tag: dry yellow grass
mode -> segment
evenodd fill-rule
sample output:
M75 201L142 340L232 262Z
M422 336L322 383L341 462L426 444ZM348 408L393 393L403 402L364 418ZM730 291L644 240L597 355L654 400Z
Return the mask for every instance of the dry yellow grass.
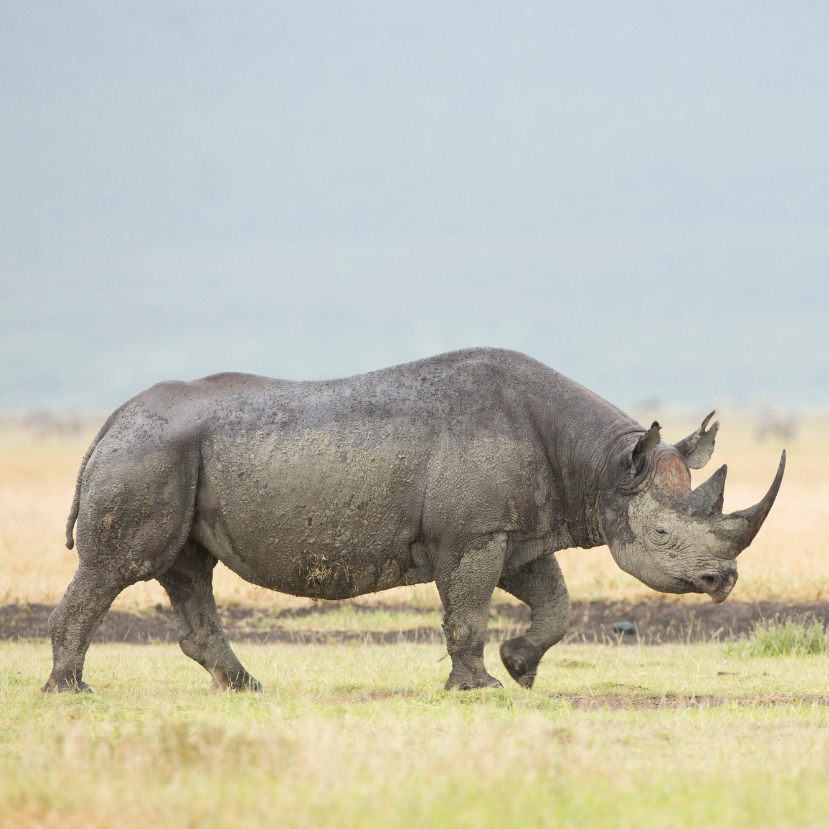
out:
M71 502L77 469L94 430L77 437L43 436L25 428L0 428L0 604L20 602L56 603L74 574L77 556L64 547L64 526ZM829 598L829 543L825 534L829 508L829 416L806 417L796 439L787 441L788 461L786 475L778 500L757 540L740 558L741 577L733 599L809 601ZM739 509L759 501L771 482L784 441L772 437L759 444L754 438L749 417L726 413L720 418L723 425L714 459L707 469L694 473L695 486L723 462L729 465L725 510ZM562 551L559 555L573 598L647 600L658 595L616 568L606 547L593 550ZM219 565L215 579L217 601L224 603L296 605L305 602L255 588ZM167 601L159 584L152 582L138 584L124 592L114 605L124 610ZM431 585L385 592L365 600L437 604L437 593ZM697 425L688 419L662 414L663 437L676 441ZM683 600L694 602L706 601L693 595Z

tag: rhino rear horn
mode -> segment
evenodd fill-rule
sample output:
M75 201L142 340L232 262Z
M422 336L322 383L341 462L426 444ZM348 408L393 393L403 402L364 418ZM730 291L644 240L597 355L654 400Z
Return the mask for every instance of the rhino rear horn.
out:
M698 469L704 467L710 459L714 450L715 439L719 428L719 422L715 421L706 432L707 425L717 412L713 410L703 421L700 427L685 438L675 444L676 449L682 454L688 467L692 469Z
M761 528L776 498L782 481L786 460L786 453L784 449L775 478L768 492L760 502L752 507L723 516L713 523L713 529L715 534L721 537L738 542L740 552L749 546Z
M705 517L721 514L724 498L724 489L727 472L727 465L723 465L706 481L690 493L685 500L689 515Z
M654 421L648 431L641 435L632 449L630 457L632 467L636 471L640 470L643 459L660 443L660 424Z

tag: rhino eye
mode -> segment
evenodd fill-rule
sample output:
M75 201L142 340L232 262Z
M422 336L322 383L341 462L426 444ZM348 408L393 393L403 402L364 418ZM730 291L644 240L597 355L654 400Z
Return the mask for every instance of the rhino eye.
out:
M656 532L661 535L666 535L667 533L666 529L658 528L657 527Z

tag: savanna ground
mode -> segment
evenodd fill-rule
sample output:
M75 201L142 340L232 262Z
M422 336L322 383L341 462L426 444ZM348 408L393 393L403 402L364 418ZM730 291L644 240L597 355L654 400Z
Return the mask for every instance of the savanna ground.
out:
M441 691L449 666L440 643L372 645L365 639L326 645L236 643L241 659L268 689L264 696L211 694L207 675L172 644L97 644L91 648L85 672L97 695L47 697L38 690L51 666L48 644L39 639L0 642L0 826L317 826L823 826L829 824L829 656L825 647L775 656L760 655L742 642L698 638L681 645L564 644L549 652L531 693L510 684L503 690L463 693ZM63 531L79 462L91 435L50 434L8 425L0 431L0 605L55 604L73 574L77 556L63 547ZM785 602L796 608L829 600L829 546L824 531L829 503L829 418L807 417L797 438L786 442L789 465L777 503L754 545L742 555L733 602ZM230 612L276 616L287 630L388 631L439 622L437 597L430 586L390 592L361 600L361 607L304 615L313 605L247 586L219 565L216 575L216 599ZM748 418L724 414L714 461L695 475L695 485L727 461L726 511L759 501L772 480L783 440L755 441ZM646 603L659 597L616 569L606 549L558 554L574 600ZM123 613L152 615L168 601L153 582L126 590L114 608ZM678 440L697 424L661 412L664 438ZM490 671L506 680L493 644L486 655ZM676 600L703 612L702 596ZM499 593L493 601L508 608L510 597Z

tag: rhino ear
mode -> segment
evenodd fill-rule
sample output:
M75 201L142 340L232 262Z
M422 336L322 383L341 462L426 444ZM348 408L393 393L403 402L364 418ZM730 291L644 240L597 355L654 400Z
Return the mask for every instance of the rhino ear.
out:
M676 444L675 448L682 454L688 467L692 469L703 468L713 455L715 440L720 425L717 420L706 430L708 424L717 411L713 411L706 417L699 428Z
M641 469L642 463L644 459L660 442L660 424L654 420L649 430L642 435L630 451L630 460L633 470L637 472Z

